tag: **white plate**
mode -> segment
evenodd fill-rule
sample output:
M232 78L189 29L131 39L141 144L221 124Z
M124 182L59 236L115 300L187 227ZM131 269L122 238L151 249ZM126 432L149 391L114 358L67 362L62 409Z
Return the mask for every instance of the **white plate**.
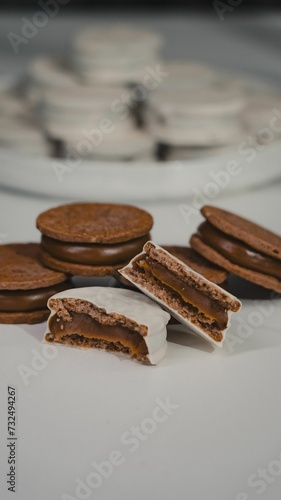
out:
M0 149L0 184L13 189L44 195L69 199L93 200L100 201L109 200L113 201L172 200L190 197L200 193L209 200L229 191L257 186L273 181L281 176L280 164L281 148L281 141L263 147L263 151L252 150L251 154L243 155L236 152L218 157L196 159L179 162L130 163L96 162L81 160L71 165L62 159L35 157L9 150ZM232 161L236 162L235 174L226 173L229 165Z
M228 192L263 185L281 177L279 162L281 151L281 139L276 139L266 145L258 145L258 149L248 144L250 132L245 132L245 139L242 135L240 146L243 142L243 154L238 152L238 145L219 155L185 160L160 162L156 161L142 163L86 160L83 157L69 161L64 159L29 155L22 152L0 148L0 185L20 191L51 197L71 199L120 202L121 201L134 202L185 199L194 196L201 197L201 204ZM281 92L274 86L262 80L255 79L249 75L237 75L238 80L251 89L277 95ZM7 89L19 85L21 78L11 77L1 78L3 88ZM237 166L235 174L227 174L228 165L235 160Z

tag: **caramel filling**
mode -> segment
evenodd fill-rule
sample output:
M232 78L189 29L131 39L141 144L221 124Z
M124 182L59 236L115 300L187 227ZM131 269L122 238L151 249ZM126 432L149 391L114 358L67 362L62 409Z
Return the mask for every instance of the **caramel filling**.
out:
M210 297L194 287L189 285L178 277L157 261L149 257L140 257L140 259L135 261L135 265L154 277L163 286L169 289L171 293L175 294L180 297L181 301L192 306L209 318L213 320L222 331L226 328L228 321L227 311L219 304Z
M238 240L221 232L221 231L215 228L208 222L203 222L198 229L198 233L204 242L208 244L233 263L243 267L257 271L264 274L272 276L278 279L281 279L281 262L256 251L249 246Z
M71 312L71 321L64 320L56 314L49 319L48 325L50 332L46 335L46 339L50 342L71 343L78 345L96 345L92 341L104 341L104 346L100 342L97 346L112 350L123 350L117 347L120 345L129 353L133 356L141 354L148 354L147 346L144 339L139 333L120 325L108 325L100 323L89 315L82 313Z
M0 312L25 312L36 311L47 308L47 302L50 297L55 294L66 289L71 288L71 284L68 282L63 282L63 283L50 287L34 289L35 290L20 290L14 291L6 290L4 291L0 290Z
M41 242L44 250L57 259L69 262L87 265L103 266L106 265L115 265L129 261L138 253L142 250L143 246L149 239L150 235L146 235L127 242L106 245L89 243L70 243L56 240L43 235Z

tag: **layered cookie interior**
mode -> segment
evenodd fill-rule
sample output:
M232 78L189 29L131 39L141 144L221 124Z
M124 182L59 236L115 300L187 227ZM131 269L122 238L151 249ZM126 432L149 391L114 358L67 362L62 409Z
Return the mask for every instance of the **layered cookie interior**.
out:
M239 310L242 305L238 299L193 270L184 263L151 241L144 245L143 252L135 257L129 264L119 271L128 280L149 296L157 301L177 319L182 323L188 326L208 340L216 345L222 345L226 331L229 326L230 314Z
M60 260L72 263L87 265L93 265L98 266L123 264L127 262L137 253L141 250L144 244L149 238L149 233L141 237L120 243L110 244L78 243L73 243L56 240L45 235L42 235L41 244L43 250L53 257Z
M281 281L281 261L260 252L240 240L222 232L207 221L204 221L199 227L195 236L208 245L231 262L243 268L250 269L266 275L272 276Z
M151 300L135 291L104 287L87 287L78 289L69 290L55 295L48 301L48 306L51 312L45 336L47 342L71 345L75 347L86 348L98 348L126 354L137 360L147 364L156 364L164 357L167 345L166 336L166 325L169 320L170 316Z
M55 285L49 287L24 290L0 290L0 312L30 312L39 310L43 310L47 311L47 302L50 297L56 293L62 291L71 286L70 280L65 282Z
M110 276L114 271L129 262L131 258L142 250L144 243L150 239L149 232L153 225L153 218L148 212L131 205L103 203L72 203L52 208L40 214L37 218L36 224L42 234L40 258L44 265L50 268L76 276Z
M72 286L66 274L48 269L42 265L39 259L40 247L38 243L12 243L0 245L0 260L1 264L0 281L0 323L7 324L35 324L45 321L48 317L47 301L51 296Z
M206 205L202 207L201 212L206 219L198 228L196 233L191 236L190 243L193 249L213 263L240 277L263 287L281 293L281 237L261 226L249 220L228 211L212 206Z

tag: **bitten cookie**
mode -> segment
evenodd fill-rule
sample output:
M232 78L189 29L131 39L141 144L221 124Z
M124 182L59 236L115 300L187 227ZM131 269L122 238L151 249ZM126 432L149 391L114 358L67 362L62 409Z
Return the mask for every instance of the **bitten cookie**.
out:
M235 297L197 273L184 263L153 242L149 241L144 245L143 252L133 258L131 262L119 272L151 298L155 300L176 319L213 344L221 347L229 324L230 314L239 310L241 306L240 301Z
M217 284L221 285L226 282L228 276L228 272L221 268L211 263L199 254L189 247L172 245L162 245L162 248L166 250L173 255L197 272L202 275L210 281ZM133 284L117 271L114 271L114 278L125 287L133 289L136 288Z
M111 275L114 270L121 267L140 251L144 244L149 238L149 233L153 224L153 220L150 214L145 211L130 205L125 205L98 203L74 203L53 208L41 214L37 219L37 227L42 232L41 253L41 258L44 264L53 269L69 273L73 275L90 276L102 276Z
M171 316L165 312L154 302L144 295L128 290L105 287L89 287L70 290L57 294L50 298L48 305L51 311L45 336L47 342L70 345L80 348L99 348L115 352L119 352L129 355L133 358L146 364L157 364L165 355L167 346L166 335L166 324Z
M204 206L201 211L206 220L199 227L196 234L191 237L190 243L192 248L209 260L230 272L266 288L271 289L277 292L281 292L281 237L254 223L244 218L224 210L210 206Z
M35 243L18 243L16 244L8 244L0 246L0 259L1 263L0 284L0 323L12 324L25 323L31 324L45 321L48 316L47 302L50 296L58 292L70 287L70 285L65 274L51 270L43 266L38 258L40 245Z

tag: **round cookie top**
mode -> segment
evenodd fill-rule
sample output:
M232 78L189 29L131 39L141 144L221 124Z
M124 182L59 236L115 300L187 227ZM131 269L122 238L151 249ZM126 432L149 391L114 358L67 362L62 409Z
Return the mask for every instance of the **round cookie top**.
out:
M39 215L36 222L39 230L44 234L59 241L89 243L100 243L104 244L119 243L140 237L146 234L151 230L153 223L153 218L148 212L130 205L99 203L76 203L72 204L62 205L48 210Z
M218 229L227 234L242 241L250 246L254 249L274 258L281 260L281 236L278 235L244 218L230 212L211 206L205 205L207 206L202 207L201 212L206 219L214 226Z
M38 257L40 249L40 245L36 243L16 243L12 244L0 245L1 276L0 274L0 290L26 290L31 289L44 288L64 282L67 276L63 273L51 270L43 266L39 260Z

